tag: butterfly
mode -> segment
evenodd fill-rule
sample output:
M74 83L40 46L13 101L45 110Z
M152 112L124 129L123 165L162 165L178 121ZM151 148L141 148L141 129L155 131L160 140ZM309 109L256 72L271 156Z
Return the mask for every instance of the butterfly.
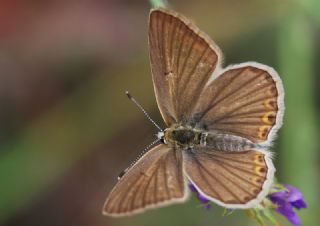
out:
M161 142L144 154L119 180L108 196L103 208L103 214L116 217L130 215L142 212L148 209L155 208L175 203L185 202L189 196L188 183L192 183L203 196L223 207L235 209L243 209L255 207L265 198L273 181L275 170L269 149L282 122L284 110L284 92L282 82L276 71L270 67L256 62L250 62L229 66L225 68L221 67L222 55L220 49L212 40L185 17L172 10L166 9L153 9L150 13L148 34L151 66L155 94L157 103L167 128L156 135Z

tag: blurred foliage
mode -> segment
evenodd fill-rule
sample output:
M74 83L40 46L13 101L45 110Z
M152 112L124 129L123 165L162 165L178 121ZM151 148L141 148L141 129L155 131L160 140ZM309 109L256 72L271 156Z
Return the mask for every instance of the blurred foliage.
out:
M105 197L116 181L117 176L153 138L154 129L138 110L127 100L124 91L128 89L157 121L161 121L154 98L147 51L147 22L150 6L147 1L105 1L97 0L39 1L0 1L0 86L0 225L120 225L257 225L239 211L222 218L223 208L216 207L209 211L199 208L196 199L181 205L175 205L130 218L120 219L110 219L101 215L101 210ZM320 97L318 89L320 83L318 59L320 55L319 37L320 33L319 18L320 3L316 0L212 1L208 0L194 1L171 0L168 5L194 20L199 27L213 38L225 54L225 65L247 61L257 61L275 67L284 81L286 108L284 123L273 151L276 153L277 177L282 183L290 183L302 190L310 208L300 213L304 225L315 226L320 200L318 192L319 182L319 123ZM278 217L284 226L289 224L283 219Z

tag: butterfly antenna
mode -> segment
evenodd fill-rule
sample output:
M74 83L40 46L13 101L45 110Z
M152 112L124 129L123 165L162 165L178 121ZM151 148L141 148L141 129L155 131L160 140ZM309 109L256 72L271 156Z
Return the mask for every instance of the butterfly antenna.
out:
M128 98L143 112L146 117L154 126L158 128L159 131L163 132L163 131L159 125L154 121L144 109L135 99L127 90L126 92L125 92Z
M118 175L118 180L120 180L125 174L139 159L149 150L156 144L161 140L159 139L157 139L154 141L145 148L138 156L130 165L129 167L128 167L124 170Z

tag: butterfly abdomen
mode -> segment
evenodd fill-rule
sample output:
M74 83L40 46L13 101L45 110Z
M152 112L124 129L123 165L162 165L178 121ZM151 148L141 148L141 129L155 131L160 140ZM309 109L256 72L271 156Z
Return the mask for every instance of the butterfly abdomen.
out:
M245 138L239 136L214 132L203 132L201 135L200 145L204 147L213 148L217 150L224 151L236 151L236 152L249 150L255 147L255 144L249 140Z

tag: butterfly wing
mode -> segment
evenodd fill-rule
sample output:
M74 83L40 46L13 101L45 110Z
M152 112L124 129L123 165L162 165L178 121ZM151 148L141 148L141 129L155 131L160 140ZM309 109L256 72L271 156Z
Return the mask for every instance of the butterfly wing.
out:
M281 80L275 71L271 67L256 63L246 63L227 68L215 79L206 87L199 100L193 115L194 121L199 122L208 130L215 130L229 133L244 137L256 143L272 141L276 132L282 123L284 108L284 93Z
M160 144L149 151L119 180L107 198L103 210L103 214L111 216L117 216L130 215L136 213L142 212L147 209L158 207L164 205L186 200L188 194L186 190L185 181L182 170L182 156L181 152L175 151L165 145Z
M199 96L215 68L220 60L220 51L216 45L202 32L185 18L175 12L166 9L151 10L149 22L149 45L151 66L153 77L153 81L157 102L161 113L167 125L170 125L175 122L179 122L190 119L192 110L194 108Z
M252 208L262 201L269 190L275 170L271 160L269 153L255 150L251 150L243 152L224 152L203 148L198 150L186 150L183 155L185 172L191 182L196 186L200 193L212 201L227 208Z

